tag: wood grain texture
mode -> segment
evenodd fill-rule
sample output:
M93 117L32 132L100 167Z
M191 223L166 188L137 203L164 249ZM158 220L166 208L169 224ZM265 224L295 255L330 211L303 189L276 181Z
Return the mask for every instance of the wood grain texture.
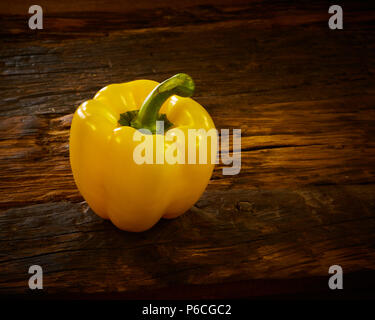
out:
M259 294L279 294L310 290L296 283L302 279L311 286L315 281L318 292L326 289L328 266L339 263L349 273L375 272L375 240L373 231L375 222L375 106L374 76L375 54L374 12L372 3L344 2L344 31L328 30L328 7L325 3L236 1L231 3L206 1L182 2L174 6L148 4L144 0L130 9L115 1L103 11L96 10L99 1L80 10L86 2L82 0L62 11L59 6L45 12L45 30L29 31L20 2L6 10L0 5L0 89L0 294L27 294L28 265L45 265L45 288L49 294L122 294L141 297L144 290L170 297L169 292L179 292L182 297L198 296L202 286L214 286L215 291L205 291L209 297L222 296L255 296ZM117 230L108 222L96 217L83 201L74 183L69 164L68 140L72 111L106 85L145 78L160 81L182 70L195 78L197 90L195 98L210 112L217 128L242 129L242 169L238 176L222 176L222 165L217 166L207 190L197 205L180 218L172 221L163 221L143 234L131 234ZM271 284L264 292L248 281L265 281ZM240 283L249 283L249 291ZM44 1L46 7L55 1Z
M373 192L366 186L333 187L324 186L294 190L252 191L220 191L207 193L190 211L178 219L162 221L149 231L137 234L122 232L114 228L110 222L100 219L83 203L72 204L68 202L49 203L8 210L0 215L0 239L2 248L1 257L0 292L25 293L28 276L25 271L29 265L38 264L45 266L44 286L49 294L69 292L74 293L124 292L153 288L163 289L169 286L213 284L254 279L293 279L325 275L330 265L337 264L344 266L347 273L373 267L371 262L375 261L375 236L373 232L375 225ZM326 280L320 285L326 288Z

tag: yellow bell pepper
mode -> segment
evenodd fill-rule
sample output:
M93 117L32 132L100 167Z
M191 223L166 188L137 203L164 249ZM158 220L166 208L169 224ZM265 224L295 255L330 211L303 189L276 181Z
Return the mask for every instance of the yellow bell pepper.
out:
M169 163L137 164L133 159L134 150L142 142L134 141L134 134L137 129L143 137L147 135L142 129L148 129L152 135L152 140L157 147L153 149L153 160L158 152L167 152L173 142L164 140L158 144L156 140L164 137L156 128L156 120L163 121L166 132L172 133L177 128L186 134L185 158L193 146L198 156L202 138L198 135L196 146L188 143L188 129L203 129L207 131L216 128L210 116L202 106L190 98L194 90L194 83L187 74L178 74L160 84L150 80L140 80L119 84L112 84L100 90L93 99L85 102L79 106L73 117L70 133L70 161L73 174L77 187L93 211L102 218L109 219L120 229L130 231L144 231L151 227L162 218L174 218L182 214L192 207L205 190L213 171L215 160L210 156L212 148L216 148L216 138L207 138L207 163Z

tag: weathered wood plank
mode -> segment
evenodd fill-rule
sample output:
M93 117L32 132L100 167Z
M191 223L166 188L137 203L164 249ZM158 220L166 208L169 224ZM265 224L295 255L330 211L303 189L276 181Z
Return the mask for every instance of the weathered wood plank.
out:
M213 115L219 128L241 128L243 133L242 142L242 161L240 174L235 176L222 176L222 165L217 166L208 190L223 188L251 189L259 187L265 189L293 186L332 184L352 184L375 183L375 143L371 138L375 133L375 113L373 108L375 96L369 96L365 99L360 97L308 102L304 101L254 106L246 113L245 105L240 104L238 110L227 116L226 111L219 108L214 109ZM75 186L70 169L68 145L71 115L54 118L48 115L0 117L0 128L2 132L1 149L0 176L3 181L0 187L0 209L34 203L64 200L78 201L82 200ZM341 112L335 112L339 104Z
M41 264L45 269L44 286L47 293L78 292L84 293L101 292L129 292L145 288L164 288L169 286L224 283L252 279L290 279L310 276L326 277L329 265L340 264L347 273L365 269L375 270L375 236L373 232L375 225L374 186L348 186L344 187L322 186L295 190L251 191L207 192L195 208L178 219L163 221L147 232L136 234L122 232L113 227L110 222L102 220L92 213L84 203L73 204L66 202L41 204L22 208L10 209L0 215L0 293L27 293L28 265ZM320 288L327 288L325 279Z
M69 39L60 39L46 28L46 39L41 38L23 39L18 42L10 42L4 38L0 56L2 98L0 108L1 115L22 115L34 113L71 113L83 101L93 96L96 91L109 83L124 82L141 78L152 78L159 81L170 75L182 70L192 75L197 83L196 99L204 104L224 106L220 99L232 95L235 102L241 98L236 95L247 94L248 107L254 104L327 99L353 95L373 92L374 37L367 29L371 24L372 15L366 12L347 13L357 18L362 16L365 21L353 22L343 33L333 32L327 28L327 12L320 7L307 8L303 11L293 12L293 7L274 8L269 14L266 7L260 11L244 10L250 12L250 17L241 18L243 14L232 14L238 19L201 24L191 24L158 28L132 29L128 26L120 26L106 36L90 37L82 35L79 41L69 38L72 34L69 29L60 31ZM315 22L295 18L319 13ZM267 15L265 19L258 19L254 13ZM30 30L23 29L21 35L30 35ZM7 34L13 41L16 36Z

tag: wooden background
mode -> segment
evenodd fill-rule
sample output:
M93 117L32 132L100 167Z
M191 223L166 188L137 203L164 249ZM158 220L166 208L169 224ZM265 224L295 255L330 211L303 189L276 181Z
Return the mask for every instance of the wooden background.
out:
M375 11L370 2L340 2L344 11L344 30L329 30L328 2L239 1L209 0L180 1L97 1L79 0L66 4L62 1L37 1L44 8L44 30L28 30L28 3L16 0L0 6L0 296L25 297L181 298L232 298L282 296L371 297L375 283L375 32ZM76 189L69 164L68 141L71 115L81 102L91 98L104 85L146 78L160 81L178 72L186 72L196 80L195 99L208 109L218 128L240 128L242 132L242 170L238 176L224 176L218 165L204 195L191 210L176 220L162 221L149 231L137 234L118 231L110 222L101 220L89 208ZM34 264L42 265L44 272L44 289L42 293L28 290L28 267ZM344 269L344 288L341 292L328 290L328 267L336 263Z

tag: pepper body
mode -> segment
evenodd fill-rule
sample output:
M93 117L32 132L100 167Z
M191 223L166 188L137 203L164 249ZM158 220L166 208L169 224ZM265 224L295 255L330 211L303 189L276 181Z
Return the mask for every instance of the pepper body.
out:
M109 219L120 229L130 231L143 231L149 229L162 218L174 218L186 212L200 198L208 183L214 167L214 159L211 159L211 147L216 148L217 139L208 139L207 164L174 163L152 164L136 164L133 158L134 150L140 142L134 141L133 136L136 129L130 126L122 126L118 123L121 113L138 109L158 83L150 80L137 80L127 83L110 85L100 90L93 99L85 102L79 106L73 117L70 134L70 162L77 187L93 211L104 219ZM160 110L174 125L170 130L178 129L185 133L185 142L186 160L189 149L188 129L203 129L207 131L215 128L213 121L205 109L193 99L173 95L164 102ZM161 134L152 134L154 160L158 151L165 152L173 142L163 141ZM198 137L195 152L198 156L200 146Z

